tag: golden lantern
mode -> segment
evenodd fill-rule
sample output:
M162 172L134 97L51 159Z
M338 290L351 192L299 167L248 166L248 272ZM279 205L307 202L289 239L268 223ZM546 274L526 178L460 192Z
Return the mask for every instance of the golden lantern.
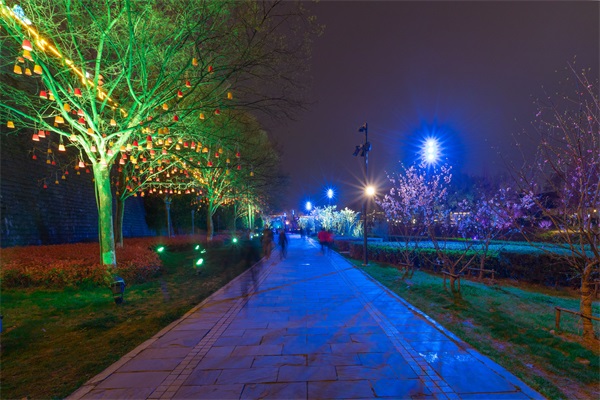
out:
M31 54L29 50L24 50L23 53L23 58L29 60L29 61L33 61Z
M60 143L58 147L58 151L64 152L65 151L66 151L64 144Z
M192 64L193 66L197 66L199 65L198 62L197 58L193 58L192 60Z
M206 119L205 118L205 114L204 113L200 113L199 115L199 119L202 120Z
M87 134L90 135L94 135L94 132L92 128L90 126L87 130Z
M208 153L209 151L208 147L205 147L202 149L202 153Z
M42 69L40 65L36 64L34 67L33 72L36 74L41 75L43 73Z
M30 69L31 68L26 68L25 71L25 75L30 76L32 75L32 73Z
M15 128L14 122L12 121L7 121L7 128Z
M78 165L80 169L81 168L85 168L85 163L81 160L80 160Z
M55 98L52 92L49 92L48 95L49 97L48 98L50 101L54 101L55 99Z
M64 123L64 120L62 116L58 115L54 117L56 118L55 119L54 123L56 124L60 124Z
M63 108L66 112L70 112L71 110L71 108L69 104L67 103L65 103L63 107Z
M73 133L72 133L69 138L69 139L71 142L75 142L77 139L75 134Z
M228 92L227 94L227 98L228 100L232 100L233 99L233 95L232 92Z
M181 150L181 147L178 143L175 148L177 150Z
M115 119L111 119L110 121L110 125L114 127L114 126L118 125L117 124Z
M66 180L66 177L64 173L61 178L62 180Z
M17 74L21 75L23 73L22 70L21 66L20 66L17 64L15 64L13 71L16 75Z
M169 107L167 103L164 103L162 106L163 110L165 110L165 111L169 109Z
M98 150L97 149L95 145L92 145L90 150L91 150L92 153L94 153Z
M228 157L226 160L227 165L228 164L230 163L230 159Z

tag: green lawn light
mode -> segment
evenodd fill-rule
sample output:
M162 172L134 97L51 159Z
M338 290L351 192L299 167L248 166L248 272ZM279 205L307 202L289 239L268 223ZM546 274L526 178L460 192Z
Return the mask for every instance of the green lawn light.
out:
M159 253L162 253L165 249L165 247L164 246L160 246L155 250Z
M203 266L204 260L203 258L199 258L196 262L195 265L198 267L200 267L202 264Z
M235 236L232 240L232 243L236 244L238 242L238 238L236 237Z
M121 304L123 301L123 297L126 284L123 278L119 277L120 276L115 276L113 281L110 286L111 290L113 294L113 298L116 304Z
M200 245L196 245L194 249L197 250L201 249L200 248Z

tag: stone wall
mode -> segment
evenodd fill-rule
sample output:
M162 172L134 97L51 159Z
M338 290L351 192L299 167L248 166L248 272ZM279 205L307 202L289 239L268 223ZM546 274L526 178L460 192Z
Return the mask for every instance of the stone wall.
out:
M36 144L38 149L34 151L31 136L24 133L17 135L6 135L6 129L3 125L0 135L0 243L1 247L98 241L98 221L92 174L80 169L80 176L71 166L63 181L60 166L46 163L47 156L46 149L39 150L39 145L44 143L49 139L44 139ZM131 198L126 203L124 226L123 232L125 237L149 236L154 234L146 225L143 198ZM37 155L37 160L32 160L33 154ZM44 183L48 186L44 190Z

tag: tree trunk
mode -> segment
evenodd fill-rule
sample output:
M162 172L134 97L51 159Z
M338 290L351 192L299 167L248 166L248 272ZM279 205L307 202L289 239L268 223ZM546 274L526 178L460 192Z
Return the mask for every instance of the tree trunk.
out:
M93 170L97 205L99 222L99 238L101 253L101 263L108 268L116 268L116 257L114 235L112 201L112 196L110 182L110 172L109 167L99 164L95 164Z
M585 316L592 316L592 290L589 281L591 266L586 266L582 274L581 287L580 312ZM597 339L595 336L592 320L589 318L582 317L583 331L583 339L586 344L591 346L594 345Z
M207 216L206 214L207 220L207 234L206 232L207 237L207 241L211 241L213 237L214 231L214 226L212 217L214 212L211 209L210 204L207 208Z
M170 208L171 200L169 196L166 196L164 200L165 204L166 215L167 225L167 237L171 237L172 227L170 213Z
M117 196L116 201L116 206L114 223L115 235L115 242L117 247L122 248L123 246L123 230L124 210L124 206L125 200L119 196Z

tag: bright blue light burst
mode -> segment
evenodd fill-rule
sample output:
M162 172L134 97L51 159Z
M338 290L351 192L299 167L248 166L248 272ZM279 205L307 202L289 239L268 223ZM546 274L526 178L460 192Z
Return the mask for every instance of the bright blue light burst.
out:
M331 199L334 197L334 190L332 188L328 188L326 193L328 198Z
M437 164L441 157L441 151L439 141L435 138L431 137L425 139L421 147L421 157L423 162L428 165L433 165Z

